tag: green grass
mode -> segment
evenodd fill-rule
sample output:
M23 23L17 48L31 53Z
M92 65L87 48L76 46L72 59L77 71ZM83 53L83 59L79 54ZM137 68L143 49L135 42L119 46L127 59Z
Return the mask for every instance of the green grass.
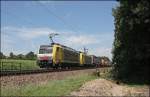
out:
M35 69L40 68L36 65L36 61L34 60L22 60L8 59L1 59L0 65L0 69L3 70L20 70L20 62L21 64L21 70L25 70L28 69L26 70L31 69Z
M33 84L29 84L18 88L14 86L15 87L6 87L2 88L1 94L3 95L1 96L58 96L69 95L70 93L71 92L78 89L80 87L87 81L89 81L93 79L96 79L96 76L92 75L84 75L86 74L78 76L73 77L69 77L65 79L61 80L52 80L48 82L45 84L37 85Z

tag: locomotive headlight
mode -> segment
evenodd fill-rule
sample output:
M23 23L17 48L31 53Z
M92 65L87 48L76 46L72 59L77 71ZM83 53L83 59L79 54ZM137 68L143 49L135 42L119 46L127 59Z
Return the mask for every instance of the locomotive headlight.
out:
M48 60L48 63L52 63L52 60Z
M52 63L52 57L53 56L49 57L48 63Z

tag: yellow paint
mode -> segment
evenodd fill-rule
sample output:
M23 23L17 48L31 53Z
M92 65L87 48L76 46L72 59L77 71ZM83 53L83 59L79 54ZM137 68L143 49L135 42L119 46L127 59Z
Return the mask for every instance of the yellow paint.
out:
M83 65L85 61L84 54L85 53L80 52L80 65Z
M53 50L52 54L53 58L53 65L60 63L63 63L64 59L63 61L64 57L63 59L63 54L64 52L62 47L60 46L62 45L54 44L53 46ZM81 66L85 64L85 55L82 51L81 53L80 51L79 62Z
M63 55L62 48L60 45L56 44L54 44L53 47L53 54L52 52L53 60L53 65L57 64L62 62Z

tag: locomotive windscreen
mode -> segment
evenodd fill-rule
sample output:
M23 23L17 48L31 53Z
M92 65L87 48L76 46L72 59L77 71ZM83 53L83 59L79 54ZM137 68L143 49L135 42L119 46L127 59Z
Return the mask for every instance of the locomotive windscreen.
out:
M47 46L42 46L44 47L40 47L39 54L43 54L52 53L52 47L50 46L45 47Z

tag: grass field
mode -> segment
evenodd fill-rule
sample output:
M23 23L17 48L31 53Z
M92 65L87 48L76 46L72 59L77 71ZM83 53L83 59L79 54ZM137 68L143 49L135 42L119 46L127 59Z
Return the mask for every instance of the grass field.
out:
M37 69L40 68L36 65L36 61L34 60L22 60L8 59L1 59L0 65L0 69L3 70L20 70L21 67L21 70Z
M15 86L7 87L2 88L1 92L1 96L58 96L69 95L72 91L76 90L87 81L89 81L97 78L97 77L93 75L89 75L85 74L83 75L71 77L65 78L67 79L59 80L52 80L47 82L41 83L43 82L39 82L39 84L30 84L19 87Z

